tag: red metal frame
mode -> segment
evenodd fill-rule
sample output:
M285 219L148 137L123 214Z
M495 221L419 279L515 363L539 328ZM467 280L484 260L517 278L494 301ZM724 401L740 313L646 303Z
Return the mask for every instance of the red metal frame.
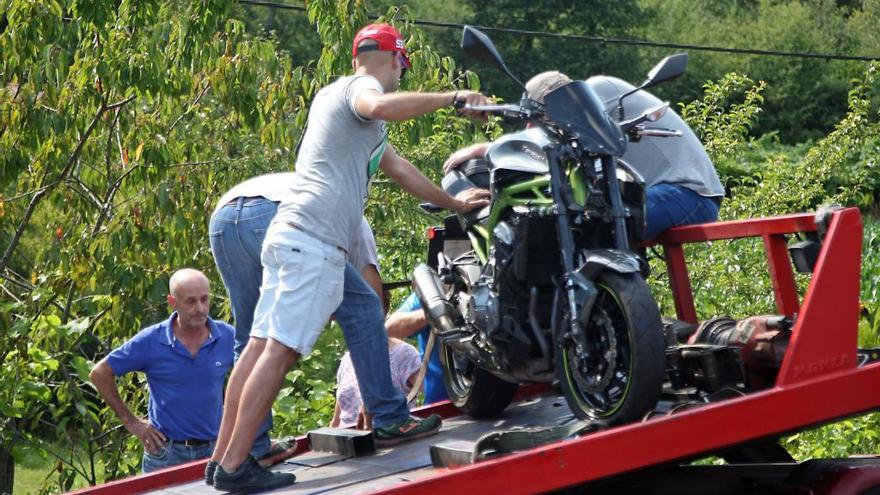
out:
M857 208L835 211L802 306L798 305L794 277L783 234L816 231L813 215L805 214L753 220L725 222L672 229L658 240L664 248L679 319L697 322L682 244L749 237L763 237L778 309L785 314L799 313L788 349L774 388L747 396L625 426L471 466L444 470L436 476L374 492L378 494L479 493L538 493L596 480L646 467L705 454L748 441L781 434L880 408L880 393L875 386L880 378L880 363L857 369L854 364L857 340L862 223Z
M816 230L813 215L806 214L674 228L659 239L666 257L678 318L696 323L697 318L682 245L713 240L762 237L779 312L789 315L799 314L774 388L733 399L647 420L466 467L437 470L434 476L373 492L381 494L486 493L538 493L579 484L648 467L703 455L751 440L772 437L880 408L880 363L855 368L857 337L862 224L858 209L851 208L834 212L809 286L800 305L784 235ZM197 462L77 492L107 495L136 492L197 479L205 462ZM419 413L441 412L448 416L458 414L448 402L422 409Z

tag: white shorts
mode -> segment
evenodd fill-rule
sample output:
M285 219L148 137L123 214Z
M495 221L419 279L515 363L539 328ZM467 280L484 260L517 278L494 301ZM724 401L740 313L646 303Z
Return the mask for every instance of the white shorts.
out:
M342 300L345 264L346 260L344 252L340 248L323 242L284 223L271 223L263 244L261 258L263 269L262 283L250 336L258 338L271 338L304 356L310 353L319 335Z

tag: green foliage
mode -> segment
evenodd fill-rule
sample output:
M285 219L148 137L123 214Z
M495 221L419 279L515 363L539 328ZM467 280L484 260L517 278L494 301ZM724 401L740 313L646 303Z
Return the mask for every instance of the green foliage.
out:
M747 142L749 133L759 113L764 99L762 93L767 85L762 81L756 83L747 77L736 73L731 73L724 76L720 82L709 82L704 85L704 94L703 98L681 106L681 116L688 122L704 144L707 152L715 161L738 154Z
M669 42L749 49L876 56L880 48L876 31L880 10L877 0L858 1L858 7L841 7L833 0L806 2L795 0L774 0L699 2L688 0L640 0L639 5L647 12L649 21L643 23L641 35L649 39ZM769 132L778 132L783 142L792 143L818 138L830 132L846 111L846 99L851 80L865 69L864 62L691 51L689 70L675 88L675 97L695 98L700 84L707 79L720 79L724 73L735 71L768 83L763 115L757 123L757 135Z

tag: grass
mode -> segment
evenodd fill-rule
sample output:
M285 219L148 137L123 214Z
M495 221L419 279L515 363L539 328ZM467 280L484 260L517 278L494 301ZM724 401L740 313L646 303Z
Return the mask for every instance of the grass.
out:
M16 462L14 476L13 495L36 495L40 493L40 489L45 479L51 474L53 467L53 463L48 459L41 456L35 451L29 451L25 458Z

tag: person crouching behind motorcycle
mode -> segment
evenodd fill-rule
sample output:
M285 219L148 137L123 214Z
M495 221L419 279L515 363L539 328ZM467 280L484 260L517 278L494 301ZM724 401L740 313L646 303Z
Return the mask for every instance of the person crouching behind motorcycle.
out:
M698 137L677 113L669 109L662 118L655 122L656 126L681 131L684 135L679 138L646 138L628 144L627 150L621 159L631 165L645 180L647 201L646 238L650 239L673 227L716 221L724 192L715 168ZM616 119L619 115L617 107L620 95L633 90L634 86L620 79L608 76L595 76L585 80L603 102L609 115ZM543 104L544 95L571 82L569 77L557 71L548 71L535 76L526 83L528 98ZM663 103L648 91L642 90L624 99L624 119L639 115ZM484 157L490 143L477 143L452 154L444 164L444 173L471 159Z

